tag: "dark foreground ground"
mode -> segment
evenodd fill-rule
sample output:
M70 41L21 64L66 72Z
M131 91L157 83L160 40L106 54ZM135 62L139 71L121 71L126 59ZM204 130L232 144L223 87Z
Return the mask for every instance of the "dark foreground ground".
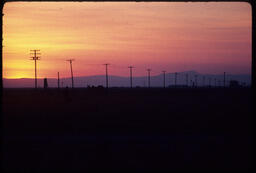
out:
M2 164L5 171L19 171L26 172L35 171L39 172L59 170L63 171L112 170L160 170L206 170L210 171L217 170L248 170L252 165L251 156L252 152L251 119L251 110L252 106L250 89L143 89L116 89L103 90L87 89L62 90L52 89L46 91L29 89L4 89L3 96L3 119L4 131Z

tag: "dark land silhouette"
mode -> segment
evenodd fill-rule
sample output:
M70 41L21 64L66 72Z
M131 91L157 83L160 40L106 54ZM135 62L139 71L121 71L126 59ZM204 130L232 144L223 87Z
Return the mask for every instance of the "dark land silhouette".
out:
M251 157L251 127L251 88L136 88L115 88L89 87L87 88L69 88L7 89L3 89L3 117L4 121L3 160L3 166L5 171L35 171L40 172L60 170L65 171L75 171L102 170L106 171L123 170L154 170L158 171L167 170L184 170L195 171L202 170L221 171L248 170L252 166Z
M178 72L176 76L176 85L186 85L193 86L193 84L201 87L209 85L209 80L211 77L211 87L216 87L223 86L223 74L202 74L192 70L193 71L188 71ZM92 85L96 86L101 85L106 86L106 75L96 75L94 76L74 76L73 80L73 84L75 88L80 87L84 88L88 85ZM21 88L26 87L35 88L35 82L34 78L23 78L21 79L3 79L3 84L4 88ZM108 83L109 87L130 87L130 76L125 77L121 76L116 76L110 73L108 76ZM231 80L235 80L239 82L240 85L251 86L251 74L231 74L227 73L225 82L228 87ZM132 76L132 83L133 87L139 86L140 87L148 87L148 73L145 72L145 76ZM150 83L151 87L163 87L163 74L159 73L161 74L156 75L154 74L150 74ZM175 85L175 73L166 72L165 77L165 86L167 87ZM61 88L65 88L67 86L72 88L72 78L70 77L66 78L62 78L60 73L59 84ZM47 78L49 88L58 88L58 77L56 74L56 78ZM43 88L44 84L43 79L39 78L41 79L37 79L38 83L38 87ZM137 73L135 69L133 71L133 75ZM216 78L216 83L214 82Z

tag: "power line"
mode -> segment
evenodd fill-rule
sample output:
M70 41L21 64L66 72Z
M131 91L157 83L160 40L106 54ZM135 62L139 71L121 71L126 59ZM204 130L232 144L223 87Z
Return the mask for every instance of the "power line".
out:
M111 64L111 67L118 68L119 69L123 69L127 67L125 66L113 64Z
M32 59L30 60L34 60L35 64L35 88L37 88L37 71L36 66L37 68L37 62L36 64L37 60L40 60L40 57L36 55L40 55L40 53L37 53L41 50L29 50L33 52L34 53L29 53L34 55L35 56L31 57Z
M69 61L70 62L71 74L72 84L72 88L74 88L73 74L72 65L72 61L74 61L74 59L69 59L65 61Z

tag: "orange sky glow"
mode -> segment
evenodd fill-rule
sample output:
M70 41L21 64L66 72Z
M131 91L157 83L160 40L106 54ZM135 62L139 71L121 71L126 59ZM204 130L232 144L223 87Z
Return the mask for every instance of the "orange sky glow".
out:
M109 70L110 75L130 76L128 66L134 66L134 76L143 76L147 74L146 69L151 67L153 76L165 71L170 72L177 72L189 70L195 70L201 73L219 74L225 72L237 74L241 73L251 74L251 34L252 30L251 7L247 2L199 2L195 3L181 2L57 2L9 2L4 5L3 14L3 78L34 78L34 62L30 58L30 49L40 49L41 59L38 63L38 78L56 78L59 71L61 77L70 77L70 67L66 59L74 58L73 67L75 76L84 76L104 74L105 70L104 63L110 63Z

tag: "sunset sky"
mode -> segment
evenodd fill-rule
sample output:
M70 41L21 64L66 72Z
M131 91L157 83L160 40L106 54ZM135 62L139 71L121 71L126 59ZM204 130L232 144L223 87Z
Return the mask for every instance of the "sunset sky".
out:
M84 76L104 74L105 70L104 63L110 63L109 70L110 75L130 76L128 66L135 66L134 76L142 76L147 75L147 68L152 68L152 75L156 75L165 70L169 73L190 70L195 70L201 73L219 74L225 72L236 74L251 74L251 6L244 2L199 2L195 3L169 2L9 2L4 5L3 14L3 78L34 78L34 61L30 60L30 49L41 49L41 59L38 63L38 78L56 78L59 71L61 77L70 77L70 67L66 59L75 58L73 64L74 76Z

